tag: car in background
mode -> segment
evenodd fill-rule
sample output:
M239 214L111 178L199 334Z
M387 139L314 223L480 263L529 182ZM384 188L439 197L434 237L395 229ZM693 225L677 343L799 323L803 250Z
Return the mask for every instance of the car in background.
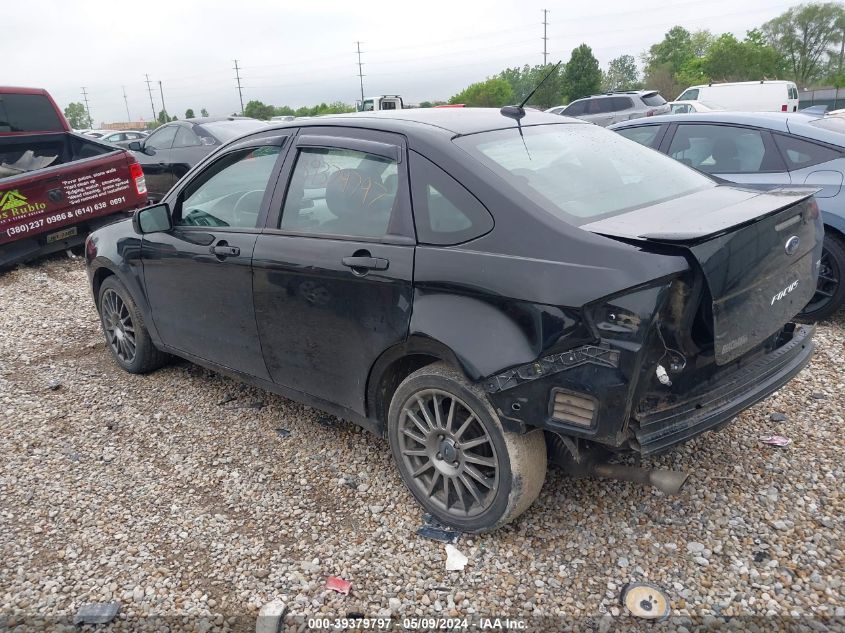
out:
M618 122L668 113L670 109L668 103L656 90L640 90L638 91L611 92L580 99L574 101L564 108L559 114L584 120L605 127Z
M295 120L295 115L277 115L270 118L270 121L275 122L289 122Z
M99 137L100 140L106 142L123 147L128 147L129 143L133 141L145 139L147 135L144 132L132 130L128 130L124 131L111 131L106 133Z
M645 121L634 121L614 125L611 129L630 139L657 150L693 168L724 180L753 186L806 185L820 188L815 196L821 211L826 233L816 294L803 311L804 318L812 320L827 318L843 305L845 301L845 167L845 119L838 117L826 117L799 112L795 114L714 112L659 117Z
M789 112L797 111L799 104L799 97L796 84L790 81L770 80L716 83L698 85L687 88L675 101L700 101L718 103L726 110L756 112L770 111Z
M223 144L241 135L260 129L266 129L268 122L250 118L249 117L220 117L191 118L172 122L159 127L146 138L128 142L128 148L133 151L144 172L146 179L148 194L151 201L160 200L178 180L202 159Z
M675 101L669 102L670 110L670 114L687 114L697 112L703 112L722 111L726 108L724 108L715 104L698 101Z
M563 110L568 106L566 105L559 105L561 106L556 106L545 110L546 113L555 114L561 114Z
M526 511L543 487L548 457L573 472L648 481L669 493L678 492L687 475L605 462L612 453L651 455L726 424L739 413L785 384L811 360L814 328L791 321L813 294L823 231L811 191L754 192L715 180L599 127L581 121L510 106L505 108L417 109L330 116L266 127L222 146L175 185L162 202L93 234L86 244L87 271L107 345L116 364L129 373L152 372L172 354L334 414L386 438L400 475L419 503L440 522L471 533L495 529Z

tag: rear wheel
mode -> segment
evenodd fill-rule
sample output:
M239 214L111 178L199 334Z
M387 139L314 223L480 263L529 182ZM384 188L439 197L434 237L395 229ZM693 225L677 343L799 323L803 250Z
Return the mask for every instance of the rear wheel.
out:
M826 319L837 311L842 305L845 300L845 284L842 279L845 274L845 246L839 237L828 233L825 237L820 263L819 276L815 295L799 315L802 320L813 321Z
M99 309L102 326L108 347L115 361L128 373L146 373L158 368L166 362L168 356L157 349L154 345L144 324L141 314L127 289L116 277L110 276L103 281L99 295Z
M400 384L392 399L388 419L388 434L394 458L404 482L421 505L442 523L466 532L481 532L495 529L513 520L528 508L539 494L546 474L546 449L544 434L538 430L522 435L504 431L497 415L480 389L470 383L457 371L443 362L421 368Z

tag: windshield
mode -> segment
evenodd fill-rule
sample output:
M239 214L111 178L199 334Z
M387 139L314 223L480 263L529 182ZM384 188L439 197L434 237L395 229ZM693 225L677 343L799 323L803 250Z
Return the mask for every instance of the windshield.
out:
M454 142L502 177L505 181L555 216L577 225L681 196L716 185L713 180L664 155L598 126L582 124L561 124L523 127L524 143L516 127L459 137Z
M249 132L259 129L266 129L266 122L258 120L227 120L207 123L203 123L200 127L211 133L215 137L222 142L226 142Z

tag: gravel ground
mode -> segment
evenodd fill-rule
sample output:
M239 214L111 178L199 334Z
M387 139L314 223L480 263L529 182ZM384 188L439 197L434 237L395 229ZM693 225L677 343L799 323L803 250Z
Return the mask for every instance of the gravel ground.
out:
M845 617L845 504L843 498L845 431L845 314L819 327L815 360L788 387L746 412L721 433L706 435L645 465L688 470L693 476L680 496L672 498L631 483L573 479L551 470L538 502L514 525L485 536L462 536L456 546L470 561L463 571L446 572L444 545L415 535L423 514L402 486L385 441L307 407L238 383L183 362L143 377L119 372L105 347L81 262L58 257L0 275L0 539L0 628L55 629L84 603L116 600L122 605L115 630L253 630L259 607L277 598L290 605L289 624L301 615L454 616L567 617L577 630L634 626L618 605L620 590L629 581L648 581L665 589L672 603L674 627L693 629L723 616L743 616L732 625L767 631L789 623L834 628L833 616ZM330 574L350 580L353 592L346 597L323 588ZM761 445L758 437L775 432L794 439L786 450ZM529 629L560 629L565 620L528 620ZM784 413L786 421L772 421L771 413Z

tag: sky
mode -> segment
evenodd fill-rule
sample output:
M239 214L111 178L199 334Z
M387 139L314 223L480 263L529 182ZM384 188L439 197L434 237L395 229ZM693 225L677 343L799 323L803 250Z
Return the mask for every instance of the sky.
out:
M603 69L616 56L629 53L637 57L674 25L720 33L731 32L739 37L800 2L781 0L642 0L638 2L611 0L599 3L547 0L426 0L412 3L406 0L316 0L294 3L284 0L248 0L221 2L214 0L146 0L142 2L29 0L22 2L5 1L3 34L0 38L1 80L4 84L46 88L63 109L72 101L82 102L82 87L86 89L91 115L95 123L128 120L149 119L162 108L161 91L168 113L182 118L187 108L221 116L241 111L233 60L239 60L244 105L250 100L295 107L333 101L353 103L360 98L356 42L361 42L365 95L401 94L406 103L447 99L474 81L480 81L507 67L543 63L543 9L548 9L548 61L567 60L572 49L584 42L591 46ZM153 88L151 105L145 77Z

